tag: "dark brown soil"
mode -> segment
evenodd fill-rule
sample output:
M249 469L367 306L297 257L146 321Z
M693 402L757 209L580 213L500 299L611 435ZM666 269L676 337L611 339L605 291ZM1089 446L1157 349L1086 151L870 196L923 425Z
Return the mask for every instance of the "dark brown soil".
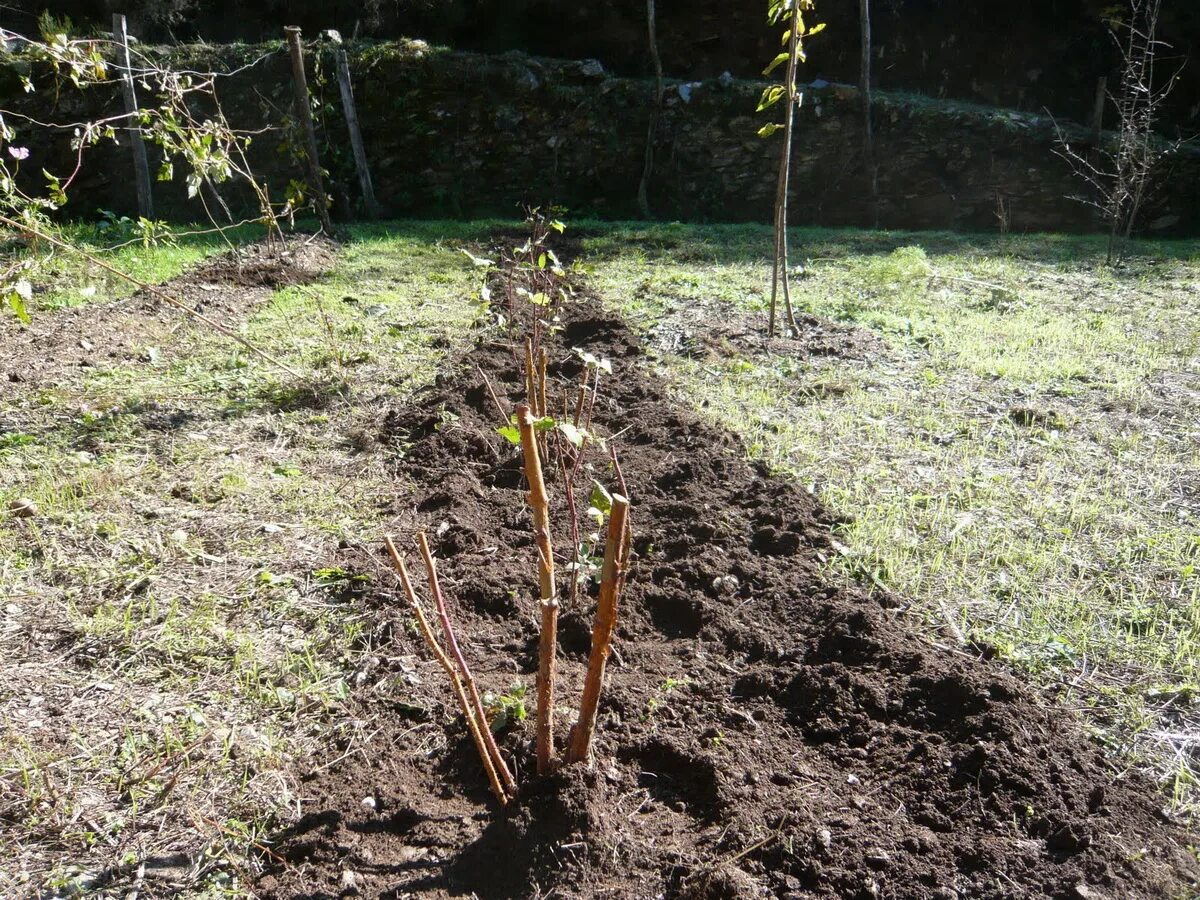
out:
M179 329L207 328L149 292L141 291L112 303L94 303L50 313L34 313L30 324L22 327L13 316L0 316L0 345L6 350L0 357L0 397L19 391L26 394L79 374L79 370L147 360L150 348L170 342ZM279 253L269 253L265 243L247 245L234 254L222 254L194 268L165 286L170 295L216 321L231 327L243 321L255 306L268 301L279 286L310 282L331 265L335 245L324 239L294 238Z
M545 780L533 775L530 722L503 738L523 787L504 812L495 806L441 674L411 630L389 582L365 599L388 630L373 691L360 692L363 719L379 730L367 746L347 744L345 759L306 778L300 819L278 838L276 863L256 888L266 898L458 896L499 897L1108 898L1188 896L1200 873L1184 828L1165 819L1156 790L1091 743L1068 712L1054 707L998 664L934 646L893 610L888 598L833 584L821 572L832 517L800 489L748 462L739 441L670 401L667 387L643 366L641 348L622 322L585 300L567 310L551 368L564 386L579 376L574 347L613 359L614 373L596 419L616 440L634 506L635 562L623 603L618 649L602 704L596 770L573 767ZM480 366L509 403L521 398L520 377L508 346L485 339L454 374L441 378L417 407L392 412L382 439L396 448L397 475L416 481L415 494L398 501L391 527L402 534L419 525L436 534L442 572L466 651L484 688L501 692L517 679L531 686L535 663L535 556L515 449L494 432L498 418L474 368ZM589 643L592 600L562 613L560 704L576 703ZM597 463L596 477L611 486L614 475Z

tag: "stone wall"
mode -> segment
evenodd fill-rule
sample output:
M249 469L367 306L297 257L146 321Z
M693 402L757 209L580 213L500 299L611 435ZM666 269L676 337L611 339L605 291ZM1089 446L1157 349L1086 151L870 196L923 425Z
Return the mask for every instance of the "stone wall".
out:
M613 77L596 63L547 60L516 54L489 56L434 48L416 40L355 48L351 70L378 197L390 215L515 215L519 201L566 205L574 216L633 217L653 89L646 80ZM805 224L989 230L998 228L1001 207L1013 231L1079 231L1096 226L1089 208L1069 198L1081 188L1054 150L1054 123L1036 115L880 93L875 110L880 195L877 212L862 165L860 106L852 87L816 83L807 89L794 147L792 222ZM718 78L670 85L656 137L655 168L649 195L655 217L686 220L769 221L780 138L762 139L755 132L769 118L754 111L761 83ZM230 68L272 49L276 54L244 76L221 80L222 105L239 126L280 125L291 97L286 58L277 44L212 51L185 47L171 52L179 66ZM1174 161L1168 190L1160 191L1147 217L1156 233L1200 234L1200 153L1187 152ZM133 204L125 150L97 149L74 190L69 211L87 217L97 206L127 211ZM321 75L332 68L314 56L324 158L337 194L351 198L356 189L335 85ZM285 183L300 174L278 131L256 139L252 161L282 198ZM99 90L69 101L64 90L56 117L117 106L116 94ZM157 185L159 209L176 218L197 218L196 209L185 207L180 186ZM17 98L23 105L36 105L38 98Z
M1104 22L1128 3L1102 0L872 0L875 87L1039 112L1049 108L1057 117L1089 118L1098 76L1107 76L1115 84L1119 57ZM130 32L148 41L203 38L216 43L278 39L282 24L299 24L310 37L329 27L364 38L389 39L405 34L475 52L496 53L517 50L537 55L600 59L608 69L630 77L650 74L644 0L608 0L598 3L565 3L560 0L257 0L122 0L117 6L130 15ZM715 77L728 70L736 77L754 78L777 50L777 30L766 26L767 0L657 0L658 42L666 73L685 79ZM1190 134L1200 131L1200 66L1180 64L1200 57L1200 5L1191 0L1165 2L1160 34L1165 43L1161 76L1177 76L1161 116L1165 130ZM817 0L815 17L830 27L809 46L808 77L855 82L859 71L859 0ZM108 28L113 0L29 0L7 6L7 26L25 34L34 27L36 8L43 5L69 15L80 25L90 21Z

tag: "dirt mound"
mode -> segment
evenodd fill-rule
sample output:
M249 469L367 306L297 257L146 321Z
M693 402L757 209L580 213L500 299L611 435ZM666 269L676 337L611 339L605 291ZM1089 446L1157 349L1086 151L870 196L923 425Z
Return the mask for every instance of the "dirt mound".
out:
M151 347L170 340L180 326L205 328L149 291L141 291L112 303L92 303L67 309L35 311L29 326L21 326L14 317L0 316L0 343L8 352L0 361L0 393L19 390L28 393L85 369L146 360ZM296 238L274 253L263 243L251 244L209 260L162 286L170 296L231 327L244 320L254 307L269 300L275 288L285 285L311 282L331 266L337 246L327 239Z
M222 255L192 271L187 280L196 283L219 283L250 287L267 287L273 289L289 285L310 283L331 265L335 249L333 243L324 239L303 239L292 241L282 251L274 252L264 244L254 244L235 253Z
M567 309L550 370L561 384L579 378L578 348L612 359L614 372L596 409L597 422L616 439L632 499L635 555L600 717L595 772L574 768L542 781L532 774L532 728L512 729L501 740L522 782L521 794L503 813L496 809L444 681L386 586L372 597L392 639L380 647L374 689L358 694L363 719L379 730L368 748L346 745L344 760L307 778L304 816L279 838L274 867L257 887L265 898L375 896L797 898L1164 897L1184 895L1200 873L1185 831L1161 816L1152 785L1125 774L1081 733L1069 713L1046 703L999 666L933 646L890 610L888 597L870 597L831 583L820 572L832 517L800 489L747 462L740 442L671 402L666 386L641 365L641 349L624 324L586 300ZM397 473L415 482L414 494L396 505L393 528L426 527L435 534L445 584L475 673L487 689L503 693L516 678L530 685L536 668L535 559L515 448L494 432L498 417L474 367L479 366L509 403L522 397L521 377L510 348L485 338L455 375L443 376L418 405L389 415L383 439L397 448ZM564 612L560 627L563 703L577 698L588 649L592 599Z

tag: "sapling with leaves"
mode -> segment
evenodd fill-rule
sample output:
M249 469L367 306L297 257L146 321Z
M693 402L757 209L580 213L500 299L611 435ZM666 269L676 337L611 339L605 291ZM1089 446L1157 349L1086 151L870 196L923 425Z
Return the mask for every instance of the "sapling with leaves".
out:
M501 322L513 339L512 349L523 398L512 415L483 370L478 370L492 405L505 422L495 430L520 449L533 531L538 588L535 606L539 628L535 721L536 769L543 776L564 763L589 762L607 660L618 620L619 600L628 569L631 531L628 493L614 449L607 447L620 490L612 492L594 477L589 487L580 487L584 472L592 472L588 455L607 445L592 424L602 378L613 373L612 362L584 350L573 351L580 364L578 378L556 379L549 345L543 339L559 328L559 311L571 296L560 263L545 242L550 233L562 230L535 210L531 214L532 235L526 244L501 257L504 268L487 293L492 298L501 290L507 318ZM592 648L578 721L560 750L556 737L558 616L565 591L568 604L576 604L598 571L599 585ZM502 762L487 741L488 710L495 730L524 718L524 694L517 690L479 703L464 663L456 666L451 624L443 616L448 650L442 650L422 626L423 635L449 676L494 791L503 804L514 792L504 779ZM556 556L552 509L565 507L570 530L569 550ZM431 575L431 585L441 613L443 606L432 572L432 559L426 544L423 549ZM495 263L467 252L474 263L489 272ZM559 579L558 556L565 557L570 579ZM392 545L388 546L398 570L406 577ZM603 565L596 564L603 533ZM580 500L586 497L586 512L580 515ZM585 538L582 522L590 524ZM409 596L414 611L420 606Z
M798 65L806 59L804 41L824 30L825 24L807 26L803 14L815 10L814 0L770 0L768 7L768 21L773 27L783 24L782 43L785 48L768 65L763 74L767 75L784 65L785 76L782 84L771 84L763 90L757 109L761 112L782 103L784 122L764 125L757 133L763 137L770 137L780 130L784 133L774 206L774 244L771 299L769 309L768 335L774 336L776 330L777 300L781 286L788 326L794 333L798 331L790 296L787 226L791 152L795 113L804 98L796 83Z

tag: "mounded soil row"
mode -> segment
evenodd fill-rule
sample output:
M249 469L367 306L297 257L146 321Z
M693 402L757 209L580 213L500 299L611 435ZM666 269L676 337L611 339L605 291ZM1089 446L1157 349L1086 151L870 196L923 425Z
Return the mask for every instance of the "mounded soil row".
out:
M633 504L634 556L600 717L595 768L571 767L543 780L533 773L532 718L504 732L501 743L521 781L520 796L502 811L495 805L446 681L413 630L397 589L380 579L364 599L385 635L373 689L356 695L375 737L303 782L301 818L278 838L275 861L256 889L269 898L383 897L1004 898L1187 897L1200 874L1186 830L1163 815L1156 788L1103 754L1072 719L997 664L935 647L894 610L891 598L846 587L821 573L833 517L797 486L748 461L741 442L674 402L668 385L649 370L638 338L583 291L552 340L550 373L561 394L579 381L579 349L613 360L596 408L596 423L616 444ZM483 370L509 407L523 398L522 377L510 345L490 336L412 405L389 413L384 431L398 478L416 483L384 526L406 537L418 526L430 531L461 642L482 688L502 694L517 679L532 688L536 664L536 557L517 449L495 433L499 417L476 368ZM565 735L587 661L594 596L563 612L560 627L560 735ZM597 460L596 478L613 488L615 476ZM556 538L568 534L559 498ZM590 478L582 478L579 499L585 507Z
M89 370L144 362L148 345L172 343L181 330L208 328L152 293L141 290L126 298L106 303L90 303L57 311L36 310L29 325L21 325L14 316L0 315L0 394L0 399L76 380ZM261 242L244 246L235 254L223 254L206 261L158 289L204 315L234 329L257 306L269 302L275 290L286 285L310 283L330 266L336 246L329 240L291 239L279 252Z

